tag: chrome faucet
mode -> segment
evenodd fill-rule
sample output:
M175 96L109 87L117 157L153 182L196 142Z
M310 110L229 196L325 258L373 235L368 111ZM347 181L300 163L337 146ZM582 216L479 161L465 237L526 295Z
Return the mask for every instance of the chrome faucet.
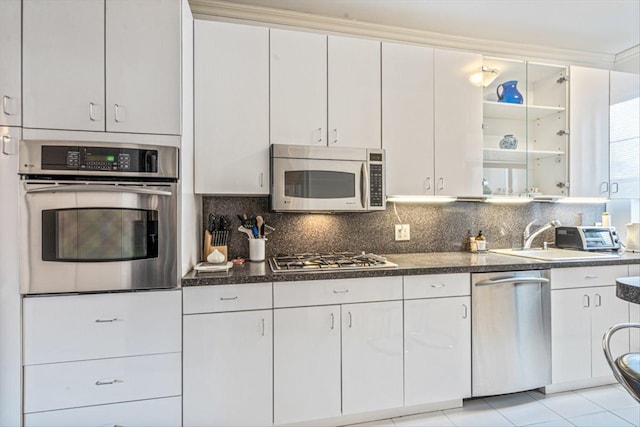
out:
M526 248L531 248L531 244L536 237L543 232L553 227L557 227L561 225L560 221L556 220L551 221L538 228L535 232L531 233L531 226L535 224L536 220L528 223L523 232L523 248L528 249Z

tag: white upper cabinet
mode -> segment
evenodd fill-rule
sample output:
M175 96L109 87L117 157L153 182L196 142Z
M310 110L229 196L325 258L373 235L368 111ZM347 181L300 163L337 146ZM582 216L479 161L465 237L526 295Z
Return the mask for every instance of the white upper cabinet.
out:
M570 118L570 155L569 160L570 181L569 195L580 197L608 197L609 191L609 70L571 66L570 71L570 92L569 99L571 111Z
M482 55L473 53L435 49L434 62L434 118L435 164L435 196L482 196L482 88L470 84L469 76L482 68Z
M0 44L2 51L0 58L0 126L21 126L21 4L20 0L2 0L0 4Z
M382 43L382 146L385 150L386 158L386 172L387 195L434 195L434 110L433 99L434 95L433 64L434 48L390 43Z
M380 42L371 40L329 35L328 40L328 145L335 145L351 147L380 148L381 142L380 55Z
M610 78L610 171L610 197L618 199L631 198L637 199L640 194L640 74L611 71Z
M195 193L220 194L269 194L269 28L220 22L195 20L194 35L195 158Z
M181 2L177 0L106 0L106 117L107 131L122 132L168 134L180 134L181 66Z
M25 0L23 4L23 123L25 127L36 128L169 134L180 134L180 63L181 59L180 40L180 2L176 0L143 1L103 0Z
M23 127L99 131L105 131L104 108L105 77L104 58L104 0L23 0Z
M518 60L485 57L484 65L487 69L486 75L493 74L494 80L486 81L483 91L483 128L484 194L495 196L526 196L549 195L568 196L568 145L569 135L567 107L568 90L567 67L560 65L542 64Z
M320 34L276 29L270 29L270 97L271 143L280 144L315 145L327 145L327 35Z

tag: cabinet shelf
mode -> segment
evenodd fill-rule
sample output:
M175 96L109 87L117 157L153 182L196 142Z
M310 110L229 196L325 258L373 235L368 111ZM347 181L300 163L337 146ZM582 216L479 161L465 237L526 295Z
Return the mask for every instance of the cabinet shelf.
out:
M565 111L565 108L561 107L547 106L541 106L509 103L490 101L483 101L484 113L484 117L489 118L520 120L524 119L526 113L529 120L534 120Z
M484 163L493 164L507 163L518 164L523 164L526 162L527 156L535 158L543 158L552 157L565 154L565 151L547 150L511 150L496 148L483 148L483 155Z

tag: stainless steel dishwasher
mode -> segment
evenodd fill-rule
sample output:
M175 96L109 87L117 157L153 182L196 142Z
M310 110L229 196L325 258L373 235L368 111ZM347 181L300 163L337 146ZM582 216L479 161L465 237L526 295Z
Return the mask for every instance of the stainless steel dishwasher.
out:
M498 273L486 273L472 274L472 397L511 393L538 388L551 383L550 275L548 270L535 270Z

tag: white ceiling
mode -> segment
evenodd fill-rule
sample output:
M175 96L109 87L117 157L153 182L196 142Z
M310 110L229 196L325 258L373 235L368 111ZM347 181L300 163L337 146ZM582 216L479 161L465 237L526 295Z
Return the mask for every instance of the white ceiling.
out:
M407 28L451 35L575 50L584 52L610 54L614 55L640 44L640 0L229 0L230 2L282 9L318 15Z

